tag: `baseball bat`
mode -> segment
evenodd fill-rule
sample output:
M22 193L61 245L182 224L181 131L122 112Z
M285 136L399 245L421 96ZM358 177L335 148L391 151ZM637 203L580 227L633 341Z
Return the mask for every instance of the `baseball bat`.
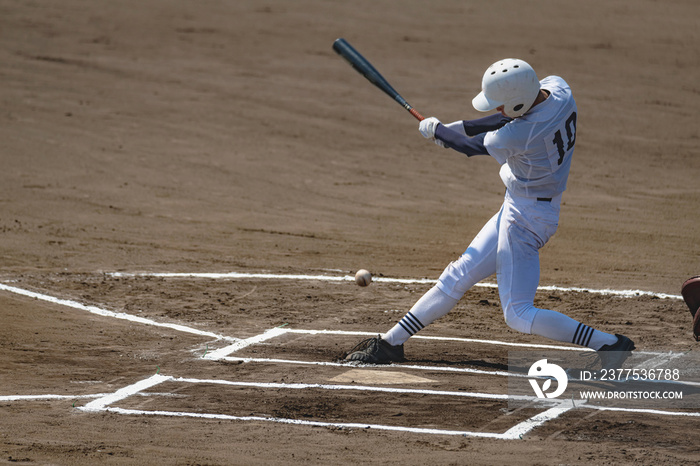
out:
M366 58L355 49L343 38L339 38L334 41L333 46L334 51L344 58L357 71L373 84L397 102L419 121L421 121L425 118L413 108L388 82L373 66Z

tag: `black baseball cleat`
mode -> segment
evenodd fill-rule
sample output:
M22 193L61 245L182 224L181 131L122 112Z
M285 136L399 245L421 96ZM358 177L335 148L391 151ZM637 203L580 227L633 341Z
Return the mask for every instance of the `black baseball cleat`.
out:
M615 334L618 340L615 344L602 346L597 352L603 369L617 369L621 368L626 359L631 355L631 351L635 349L635 345L633 341L624 335Z
M381 339L380 334L378 336L364 340L350 350L345 358L346 361L355 361L372 364L387 364L393 362L399 362L404 361L404 352L403 345L399 345L393 346Z

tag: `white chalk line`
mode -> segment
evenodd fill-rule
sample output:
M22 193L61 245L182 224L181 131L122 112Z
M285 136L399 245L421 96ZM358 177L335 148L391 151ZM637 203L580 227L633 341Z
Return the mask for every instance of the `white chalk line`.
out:
M102 393L98 394L76 395L55 395L51 394L35 395L20 395L0 396L0 402L21 401L44 400L63 400L70 399L68 400L80 399L99 398L104 397L109 395L109 393Z
M413 370L435 372L450 372L505 377L528 378L534 378L524 373L520 373L503 371L491 371L469 368L438 366L425 366L406 364L398 364L382 365L340 362L311 361L293 360L270 358L236 357L228 356L220 359L229 362L304 365L338 367L348 367L357 368L365 370ZM700 382L682 381L650 380L645 383L652 385L658 384L663 385L694 386L700 386ZM616 381L610 381L610 383L617 384L623 384L636 382L632 378ZM569 377L569 381L583 381L581 379Z
M325 422L262 416L240 416L186 412L135 410L108 406L164 382L225 385L264 388L301 389L352 390L446 396L454 396L503 400L508 400L508 395L429 390L347 385L265 383L229 381L213 379L176 378L157 374L126 387L77 409L88 412L109 412L130 415L154 415L240 421L270 422L309 426L344 428L370 429L407 432L411 433L504 439L508 440L521 438L535 428L557 417L573 408L569 403L561 403L520 423L503 433L461 431L360 423ZM531 400L532 396L521 398Z
M260 343L281 335L287 332L287 330L278 327L278 328L269 329L262 334L238 341L230 345L211 352L204 355L203 359L217 360L251 345Z
M252 416L238 416L219 414L212 414L185 412L159 411L149 411L115 408L106 408L105 412L128 415L145 415L179 417L250 422L269 422L301 426L335 428L342 429L370 429L388 431L413 433L425 435L442 435L509 440L517 439L538 426L562 414L569 409L561 409L553 408L544 413L539 419L532 418L532 422L517 429L513 428L503 434L497 433L445 430L411 427L384 425L365 423L354 423L326 422L272 417Z
M129 321L146 325L167 328L181 332L214 338L218 340L234 341L238 341L239 339L197 329L179 324L159 322L125 313L115 312L103 309L96 306L83 304L75 301L57 298L55 297L0 283L0 290L9 292L43 301L89 312L97 315Z
M225 273L175 273L167 272L161 273L153 272L138 272L134 273L122 272L113 272L104 274L116 278L152 277L157 278L197 278L220 279L251 279L312 280L336 282L355 281L354 276L347 275L343 276L315 275L291 274L248 273L239 273L235 272ZM408 279L381 277L373 277L372 282L379 282L405 284L434 284L436 280L430 279Z
M223 358L252 344L264 341L289 333L313 335L369 336L367 337L377 336L378 332L355 331L299 329L278 327L269 330L260 335L243 340L236 343L213 352L211 357L206 358L211 359ZM458 337L449 337L418 335L413 335L410 340L456 341L454 342L485 344L512 347L584 352L594 352L594 350L586 347L579 347L510 342L495 340L474 339ZM635 351L635 354L642 355L657 355L661 357L669 354L667 353L648 351Z
M78 408L84 411L93 412L103 410L109 405L129 397L137 393L172 379L172 377L155 374L148 378L131 385L122 388L113 393L107 395L91 402L80 408Z
M588 407L602 411L609 411L626 412L647 414L651 414L669 416L692 417L700 417L700 413L696 412L667 411L662 410L648 409L639 408L637 409L616 407L586 406Z
M231 381L215 379L172 378L173 382L213 384L246 387L253 387L267 389L278 389L301 390L307 389L338 390L393 393L412 394L417 394L439 396L450 396L508 401L509 397L507 394L493 394L477 392L453 391L441 390L367 386L359 385L320 384L298 383L254 382ZM513 398L522 401L535 401L538 399L533 396L515 396L514 394Z
M516 347L560 350L581 351L594 351L584 347L576 347L552 345L534 344L525 343L507 342L495 340L472 339L457 337L446 337L418 335L412 335L411 340L419 339L441 341L456 341L466 343L474 343ZM377 332L344 331L338 330L317 330L295 329L284 329L284 332L291 333L297 333L313 335L319 334L334 335L363 336L377 336Z
M211 273L185 272L181 273L167 272L160 273L156 272L112 272L105 275L117 278L151 277L168 278L197 278L220 279L269 279L292 280L310 280L334 282L354 282L354 276L347 275L341 276L292 274L250 273L233 272L223 273ZM552 291L586 293L629 298L646 296L664 299L683 299L681 295L676 295L639 290L629 290L595 289L579 287L565 287L548 285L538 287L538 291ZM404 284L435 284L438 280L425 278L417 279L411 279L384 277L373 277L372 282ZM497 288L497 284L482 282L474 286L489 288Z
M368 336L376 336L377 332L330 330L320 330L298 329L278 327L266 331L262 334L246 339L240 341L207 354L204 358L212 360L224 359L231 354L253 344L260 343L283 335L287 333L314 335ZM453 341L465 343L473 343L525 348L548 349L587 352L593 352L590 348L550 345L507 342L495 340L469 339L469 338L415 335L410 338L416 340Z
M57 395L53 394L31 395L18 395L0 396L0 402L27 401L66 400L89 399L102 398L110 395L110 393L100 393L96 394L74 395ZM175 397L183 397L185 396L172 393L154 393L151 392L147 393L138 393L135 395L144 396L152 396Z

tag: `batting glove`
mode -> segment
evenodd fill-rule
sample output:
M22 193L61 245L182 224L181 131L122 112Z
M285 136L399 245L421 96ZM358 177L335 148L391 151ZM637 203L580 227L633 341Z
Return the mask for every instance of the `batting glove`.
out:
M435 139L435 131L437 126L440 122L436 117L432 117L422 120L419 124L419 130L422 135L428 139Z

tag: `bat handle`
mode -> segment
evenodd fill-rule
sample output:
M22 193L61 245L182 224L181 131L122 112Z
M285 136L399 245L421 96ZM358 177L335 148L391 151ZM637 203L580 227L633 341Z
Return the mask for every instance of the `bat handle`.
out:
M408 108L409 113L415 117L418 121L421 121L425 119L421 114L414 109L415 108L409 107L411 108Z

